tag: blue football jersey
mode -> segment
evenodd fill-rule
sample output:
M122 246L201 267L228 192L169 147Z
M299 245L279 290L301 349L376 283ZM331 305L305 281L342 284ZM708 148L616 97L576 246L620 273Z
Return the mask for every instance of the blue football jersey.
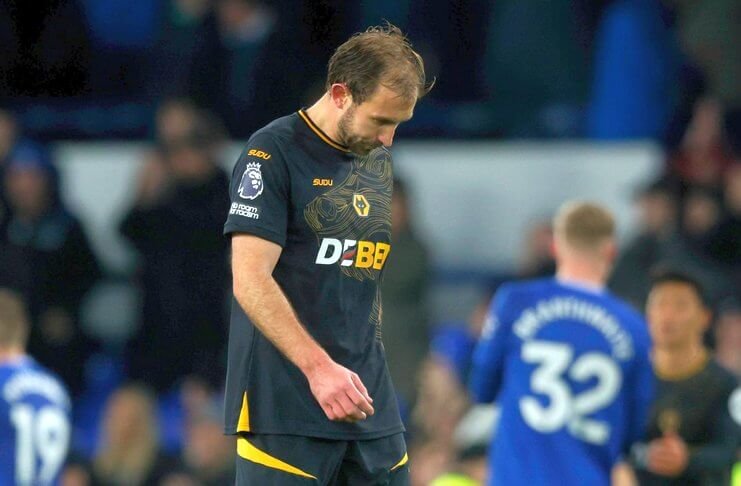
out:
M9 362L0 363L0 486L37 486L56 485L67 455L71 431L70 420L71 406L68 394L61 382L30 358L26 357Z
M490 452L490 485L610 485L610 469L632 443L640 439L643 433L653 392L653 374L649 359L650 341L645 320L627 305L606 291L562 283L554 278L502 285L493 299L486 324L474 354L470 387L476 402L497 401L501 408L501 415Z

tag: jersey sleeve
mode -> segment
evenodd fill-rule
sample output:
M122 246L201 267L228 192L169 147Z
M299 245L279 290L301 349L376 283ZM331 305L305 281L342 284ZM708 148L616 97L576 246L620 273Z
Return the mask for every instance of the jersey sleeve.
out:
M637 317L636 327L640 331L634 334L635 346L635 355L633 365L630 371L628 382L625 387L627 396L628 422L628 427L625 444L623 444L623 452L628 452L632 445L644 439L648 422L650 408L654 398L655 382L655 377L650 358L651 342L647 332L648 326L642 318Z
M741 434L741 429L738 421L739 417L733 417L739 413L733 408L739 406L734 403L741 392L741 388L734 389L737 384L730 376L714 408L717 412L714 416L714 423L709 424L710 432L710 441L702 446L691 449L686 471L699 476L709 472L730 470L736 456Z
M481 337L474 351L469 386L473 399L480 403L489 403L496 399L501 384L507 345L509 338L512 323L510 322L508 309L511 305L511 294L507 286L502 286L497 292L490 306Z
M289 190L290 184L288 170L276 139L268 133L257 133L250 139L240 156L233 170L229 189L230 197L230 207L224 228L224 234L245 233L254 235L273 242L281 246L285 245L289 212Z

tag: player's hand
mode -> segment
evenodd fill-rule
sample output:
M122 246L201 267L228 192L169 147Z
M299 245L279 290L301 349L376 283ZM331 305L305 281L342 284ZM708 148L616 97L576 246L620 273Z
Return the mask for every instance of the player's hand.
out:
M650 443L648 453L648 469L652 472L659 475L670 477L674 477L679 475L686 469L689 458L689 452L687 446L681 438L675 434L668 434L660 439L655 440Z
M373 401L358 375L350 370L330 360L324 364L314 369L307 376L312 393L329 419L335 421L348 421L352 422L365 419L370 415L374 415L374 410L371 404Z

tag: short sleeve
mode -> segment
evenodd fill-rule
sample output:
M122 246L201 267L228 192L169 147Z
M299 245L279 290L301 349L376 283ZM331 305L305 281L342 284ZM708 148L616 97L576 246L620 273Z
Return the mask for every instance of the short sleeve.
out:
M224 234L247 233L269 240L281 246L285 246L289 206L289 177L286 164L276 139L268 133L257 133L250 139L240 156L233 170L229 187L230 197L230 207L224 227Z

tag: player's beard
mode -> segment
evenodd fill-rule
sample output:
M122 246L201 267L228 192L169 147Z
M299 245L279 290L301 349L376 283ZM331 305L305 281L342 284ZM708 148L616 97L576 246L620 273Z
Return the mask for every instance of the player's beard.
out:
M352 126L355 114L356 105L352 105L342 116L338 123L338 141L349 149L353 153L360 155L366 155L376 148L382 145L377 141L369 141L353 133Z

